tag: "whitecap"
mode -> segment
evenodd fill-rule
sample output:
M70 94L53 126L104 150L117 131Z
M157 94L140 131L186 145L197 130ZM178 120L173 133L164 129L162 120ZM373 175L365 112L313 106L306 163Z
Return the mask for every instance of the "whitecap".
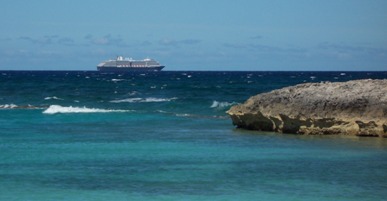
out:
M133 96L139 94L139 92L135 91L130 92L128 94L129 96Z
M124 79L112 79L111 81L115 82L124 81Z
M129 98L127 99L115 100L109 101L112 103L120 103L127 102L131 103L135 102L139 102L143 100L143 98Z
M214 100L211 106L209 107L212 108L223 109L230 106L237 104L238 103L233 102L229 103L231 102L221 102Z
M0 108L3 109L11 109L19 107L18 106L14 104L3 104L5 105L0 105Z
M129 112L129 110L120 110L102 109L95 108L79 107L74 107L70 106L66 107L58 105L52 105L42 112L45 114L49 114L66 113L101 113L120 112Z
M185 113L181 114L174 114L178 117L189 117L193 116L193 115Z
M126 103L124 102L131 103L143 103L160 102L167 102L178 99L176 97L170 98L157 98L150 97L146 98L131 98L119 100L113 100L109 102L116 103Z
M52 100L50 99L59 100L64 100L55 96L51 96L53 97L45 97L44 100Z
M0 109L40 109L41 107L30 105L31 104L26 105L22 105L10 104L3 104L5 105L0 105Z
M156 110L156 112L161 113L169 113L169 112L162 110Z

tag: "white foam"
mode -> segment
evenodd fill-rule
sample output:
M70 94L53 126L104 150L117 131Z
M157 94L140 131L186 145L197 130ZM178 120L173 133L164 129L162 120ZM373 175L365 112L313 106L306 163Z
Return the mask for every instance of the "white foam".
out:
M183 114L174 114L178 117L189 117L193 116L193 115L185 113L181 113Z
M146 98L131 98L119 100L113 100L109 102L116 103L126 103L124 102L131 103L143 103L160 102L167 102L178 99L176 97L170 98L157 98L150 97Z
M68 106L70 107L65 107L58 105L51 105L50 107L43 111L44 114L48 114L67 113L100 113L119 112L129 112L129 110L116 110L100 109L94 108L80 107L76 107Z
M0 108L3 109L11 109L19 107L18 106L14 104L3 104L5 105L0 105Z
M34 106L29 104L28 105L24 105L8 104L3 104L5 105L0 105L0 109L41 109L41 107Z
M238 103L233 102L229 103L231 102L221 102L214 100L211 106L209 107L212 108L222 109L236 104Z
M135 91L133 91L128 94L129 96L133 96L139 94L139 92Z
M169 113L169 112L162 110L156 110L156 112L163 113Z
M51 99L58 100L64 100L55 96L51 96L53 97L45 97L44 100L53 100Z

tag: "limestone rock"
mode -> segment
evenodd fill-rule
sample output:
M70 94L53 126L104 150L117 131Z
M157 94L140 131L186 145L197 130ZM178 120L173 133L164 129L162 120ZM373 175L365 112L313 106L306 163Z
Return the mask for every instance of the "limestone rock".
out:
M227 112L236 126L242 128L254 130L273 131L284 133L291 133L312 135L323 134L336 134L366 136L374 136L387 137L387 79L381 80L371 80L357 80L345 82L336 82L306 83L280 89L254 96L248 99L245 103L231 107Z

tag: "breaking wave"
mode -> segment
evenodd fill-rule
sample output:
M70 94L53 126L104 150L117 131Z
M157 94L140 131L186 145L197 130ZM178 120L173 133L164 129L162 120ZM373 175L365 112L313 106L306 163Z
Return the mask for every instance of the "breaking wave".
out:
M0 108L3 109L9 109L18 108L18 106L14 104L3 104L5 105L0 105Z
M39 107L31 105L27 104L29 105L24 105L8 104L3 104L5 105L0 105L0 109L40 109L43 107Z
M45 97L44 100L65 100L60 98L59 98L55 96L51 96L53 97Z
M49 114L66 113L100 113L119 112L129 112L129 110L118 110L102 109L94 108L80 107L76 107L68 106L70 107L65 107L58 105L52 105L42 112L45 114Z
M124 79L113 79L110 81L117 82L124 81Z
M154 98L151 97L147 98L131 98L119 100L113 100L109 102L116 103L143 103L160 102L167 102L178 99L176 97L170 98Z

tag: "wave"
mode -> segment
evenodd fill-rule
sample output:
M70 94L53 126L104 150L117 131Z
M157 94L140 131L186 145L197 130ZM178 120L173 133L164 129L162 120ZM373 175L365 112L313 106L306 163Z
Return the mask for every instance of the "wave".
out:
M116 82L124 81L124 79L111 79L111 81Z
M120 112L130 112L130 110L119 110L101 109L96 108L78 107L73 107L71 106L65 107L58 105L52 105L42 112L45 114L49 114L66 113L101 113Z
M236 102L221 102L214 100L211 106L210 107L210 108L223 109L231 106L237 104Z
M29 105L24 105L8 104L3 104L5 105L0 105L0 109L40 109L43 107L39 107L31 105L27 104Z
M3 109L13 109L19 107L17 105L13 104L3 104L5 105L0 105L0 108Z
M175 97L171 98L154 98L151 97L147 98L131 98L119 100L113 100L109 102L116 103L143 103L160 102L167 102L172 101L177 99L179 99Z
M55 96L51 96L53 97L45 97L44 100L53 100L51 99L58 100L65 100L60 98L59 98Z

